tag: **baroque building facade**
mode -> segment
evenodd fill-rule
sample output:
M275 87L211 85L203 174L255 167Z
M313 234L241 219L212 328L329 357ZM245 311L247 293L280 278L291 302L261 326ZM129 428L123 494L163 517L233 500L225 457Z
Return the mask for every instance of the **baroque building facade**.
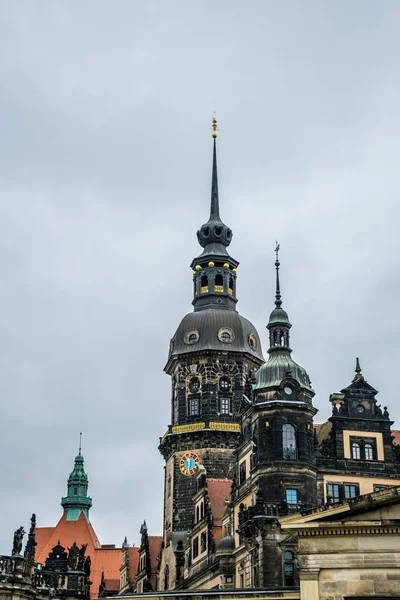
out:
M161 591L221 588L255 588L294 589L299 585L298 544L296 537L281 527L280 520L287 514L300 514L400 484L400 455L387 407L381 408L376 399L377 391L365 380L357 358L355 375L349 386L330 396L332 417L322 425L315 424L314 392L307 371L293 360L290 339L291 322L281 303L279 245L276 249L276 286L275 303L267 324L269 338L268 361L264 360L259 336L254 326L237 312L237 262L227 251L232 239L232 230L221 220L219 208L216 145L216 119L213 123L213 156L210 218L196 234L203 251L191 263L193 274L193 311L183 318L172 339L165 372L171 377L171 423L160 441L159 449L165 461L164 501L164 530L158 566L157 589Z

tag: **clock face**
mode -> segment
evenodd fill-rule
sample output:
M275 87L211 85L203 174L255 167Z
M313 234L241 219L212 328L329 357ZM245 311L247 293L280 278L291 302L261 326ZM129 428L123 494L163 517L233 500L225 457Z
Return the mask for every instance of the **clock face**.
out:
M197 466L199 462L199 458L196 453L191 452L187 452L181 457L180 464L180 469L183 475L188 476L192 476L196 472Z
M292 389L290 387L286 386L285 388L284 386L284 391L287 395L291 395L292 393Z

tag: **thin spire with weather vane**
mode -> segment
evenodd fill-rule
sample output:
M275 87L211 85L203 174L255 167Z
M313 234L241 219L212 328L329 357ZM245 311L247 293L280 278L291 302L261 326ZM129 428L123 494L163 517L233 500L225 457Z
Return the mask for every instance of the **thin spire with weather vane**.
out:
M219 204L218 181L217 170L216 147L216 139L218 135L217 130L217 120L214 113L212 121L213 152L212 180L211 199L210 216L210 220L220 220L219 209Z
M79 450L79 455L81 455L82 447L82 432L80 432Z
M276 258L275 264L276 270L276 286L275 303L276 307L280 308L282 304L281 297L280 289L279 272L280 263L279 260L279 255L280 245L277 240L276 243L276 249L275 247Z

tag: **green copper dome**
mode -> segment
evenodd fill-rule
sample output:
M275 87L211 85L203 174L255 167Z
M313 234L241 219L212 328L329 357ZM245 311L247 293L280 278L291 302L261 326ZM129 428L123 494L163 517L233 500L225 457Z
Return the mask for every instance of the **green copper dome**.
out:
M67 521L77 521L82 513L83 513L89 521L89 510L92 505L92 500L88 495L88 477L84 469L84 458L80 452L75 458L73 471L70 473L67 484L67 496L62 498L61 504L67 515Z
M289 321L288 315L286 311L280 307L276 307L271 313L269 320L268 328L275 324L285 324L291 327L291 325Z
M287 313L282 307L279 277L279 267L280 265L278 257L279 245L277 245L276 252L276 284L275 307L271 313L267 327L270 339L269 357L268 361L261 366L256 375L256 382L253 387L254 391L281 389L287 384L287 398L294 398L295 394L291 395L295 388L305 390L313 395L310 379L305 369L295 362L291 357L290 338L290 334L291 324ZM290 387L290 380L293 382L294 386Z
M284 380L292 379L298 382L302 388L306 388L308 391L312 391L310 379L305 369L296 363L291 357L289 352L279 353L276 352L271 355L266 363L260 367L257 373L256 382L253 389L258 390L269 388L280 387Z

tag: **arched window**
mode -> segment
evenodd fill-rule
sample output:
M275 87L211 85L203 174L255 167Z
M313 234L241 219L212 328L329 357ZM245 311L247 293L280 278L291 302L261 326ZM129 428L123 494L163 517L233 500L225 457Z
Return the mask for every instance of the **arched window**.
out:
M233 277L231 275L229 278L229 294L233 295L234 291Z
M373 452L373 448L371 444L370 443L366 443L364 447L365 453L365 459L368 460L372 460L374 459Z
M280 344L281 346L285 346L285 337L283 332L281 332L280 337Z
M228 377L224 376L220 378L219 382L219 386L221 391L226 392L230 390L231 384L230 380Z
M168 564L165 568L164 573L164 590L168 590L169 588L169 569Z
M360 460L361 458L361 451L360 444L359 444L355 442L353 443L352 444L352 458L356 460Z
M294 426L290 424L284 424L283 427L282 432L283 454L283 458L287 460L297 460L297 448L296 431Z
M290 587L295 585L295 579L294 556L293 552L289 551L284 551L284 575L285 585Z
M208 279L207 275L203 275L201 278L201 293L205 293L208 292Z
M201 504L200 513L200 518L203 519L204 517L204 500Z
M195 377L192 377L189 383L189 392L192 393L197 393L200 389L200 382L199 378Z
M214 291L217 292L223 292L223 277L221 274L217 274L215 278L215 282Z
M198 505L196 508L196 523L199 522L200 518L200 514L199 507Z

